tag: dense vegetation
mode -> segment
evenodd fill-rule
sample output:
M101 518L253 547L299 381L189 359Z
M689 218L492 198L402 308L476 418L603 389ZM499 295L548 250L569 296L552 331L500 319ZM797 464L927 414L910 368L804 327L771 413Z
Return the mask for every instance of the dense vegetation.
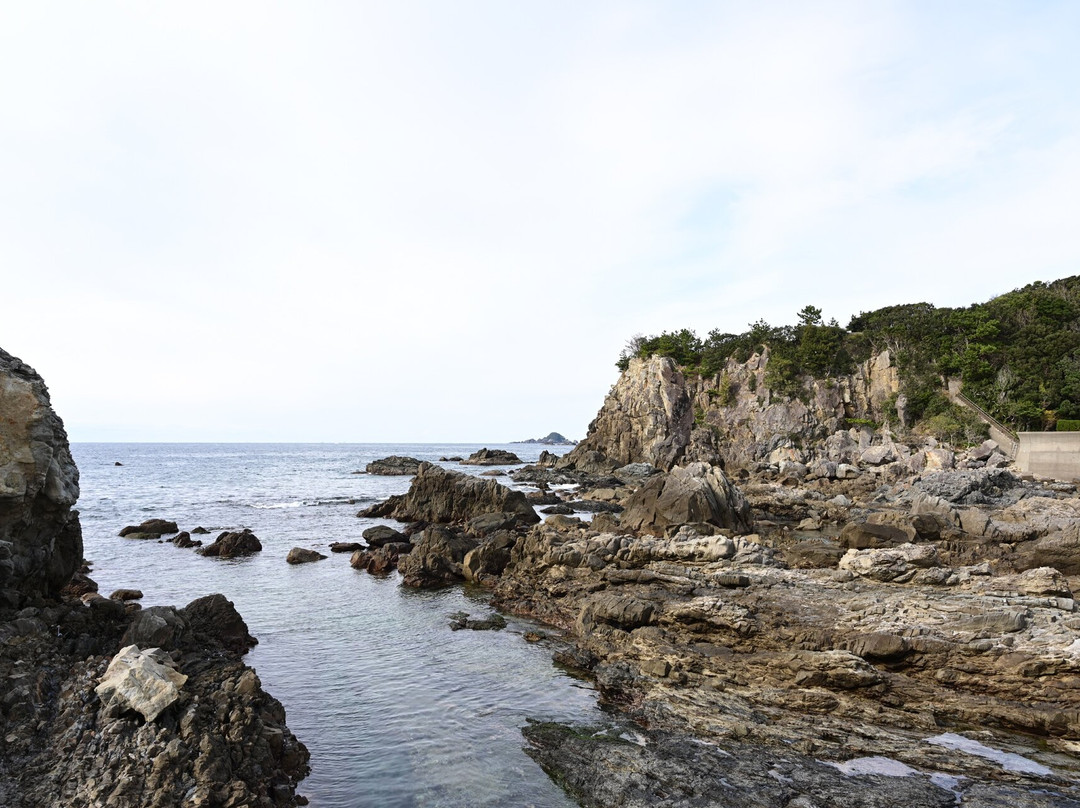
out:
M928 420L951 409L943 393L947 377L961 379L964 394L999 420L1018 430L1052 429L1058 419L1080 418L1080 275L1048 283L1039 282L966 308L937 308L927 303L892 306L854 316L845 330L834 321L823 323L821 310L811 305L801 309L795 326L772 326L760 319L739 335L712 330L704 340L688 329L647 337L633 337L622 353L617 366L625 370L632 356L668 355L689 371L709 378L718 375L731 357L741 362L768 344L771 353L764 383L783 395L798 395L805 380L848 373L873 353L889 348L898 366L911 417Z

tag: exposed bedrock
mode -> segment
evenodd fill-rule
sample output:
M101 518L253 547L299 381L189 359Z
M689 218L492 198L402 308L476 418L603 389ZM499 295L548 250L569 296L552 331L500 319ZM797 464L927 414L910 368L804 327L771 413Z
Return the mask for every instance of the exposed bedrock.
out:
M0 604L14 606L35 598L56 596L82 562L82 534L77 512L72 509L79 497L79 474L70 453L67 436L62 421L53 410L45 383L31 367L0 349Z

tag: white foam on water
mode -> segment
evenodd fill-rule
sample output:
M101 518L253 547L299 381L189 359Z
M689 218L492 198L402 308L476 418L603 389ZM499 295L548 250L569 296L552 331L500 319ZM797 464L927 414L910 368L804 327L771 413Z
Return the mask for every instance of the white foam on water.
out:
M867 775L880 775L894 777L905 777L920 773L917 770L897 760L881 756L864 757L856 758L840 763L834 762L826 762L848 776Z
M1050 768L1017 754L994 749L974 740L955 733L945 733L926 739L926 742L932 744L959 751L986 759L999 764L1005 770L1014 772L1048 776L1053 773Z
M301 507L303 503L299 501L295 501L289 502L263 504L252 504L251 507L262 510L270 510Z

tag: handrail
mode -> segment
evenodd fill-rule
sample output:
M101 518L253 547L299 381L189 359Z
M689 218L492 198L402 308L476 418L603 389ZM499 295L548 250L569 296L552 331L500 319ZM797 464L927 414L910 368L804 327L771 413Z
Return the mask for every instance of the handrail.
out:
M956 392L956 397L961 400L969 407L973 409L986 421L1009 436L1015 441L1018 441L1018 436L1014 431L1003 424L993 417L977 404L960 392Z
M1012 444L1008 448L1009 456L1015 458L1019 451L1019 435L1007 427L988 413L981 407L958 390L951 394L957 403L972 410L985 422L1002 434Z

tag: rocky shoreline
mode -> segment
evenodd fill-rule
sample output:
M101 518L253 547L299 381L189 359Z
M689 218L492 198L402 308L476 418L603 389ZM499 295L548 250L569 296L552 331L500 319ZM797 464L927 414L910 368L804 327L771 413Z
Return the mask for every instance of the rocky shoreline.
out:
M529 753L584 806L1008 806L1018 808L1080 805L1080 618L1073 592L1080 583L1080 500L1072 483L1019 477L991 442L962 451L929 439L857 425L799 445L764 443L729 451L727 463L745 459L729 479L714 443L717 433L697 430L682 379L667 360L652 360L651 368L631 364L582 443L567 455L511 472L528 501L567 509L532 527L499 511L512 492L462 496L477 484L445 470L427 476L396 502L365 513L410 520L401 554L409 562L404 584L429 587L467 579L493 588L495 607L561 628L573 645L556 660L594 679L603 701L630 722L621 738L589 727L531 726L525 730ZM889 400L888 369L879 361L864 386L863 402ZM758 410L765 420L778 416L770 404ZM451 499L455 509L423 507Z

